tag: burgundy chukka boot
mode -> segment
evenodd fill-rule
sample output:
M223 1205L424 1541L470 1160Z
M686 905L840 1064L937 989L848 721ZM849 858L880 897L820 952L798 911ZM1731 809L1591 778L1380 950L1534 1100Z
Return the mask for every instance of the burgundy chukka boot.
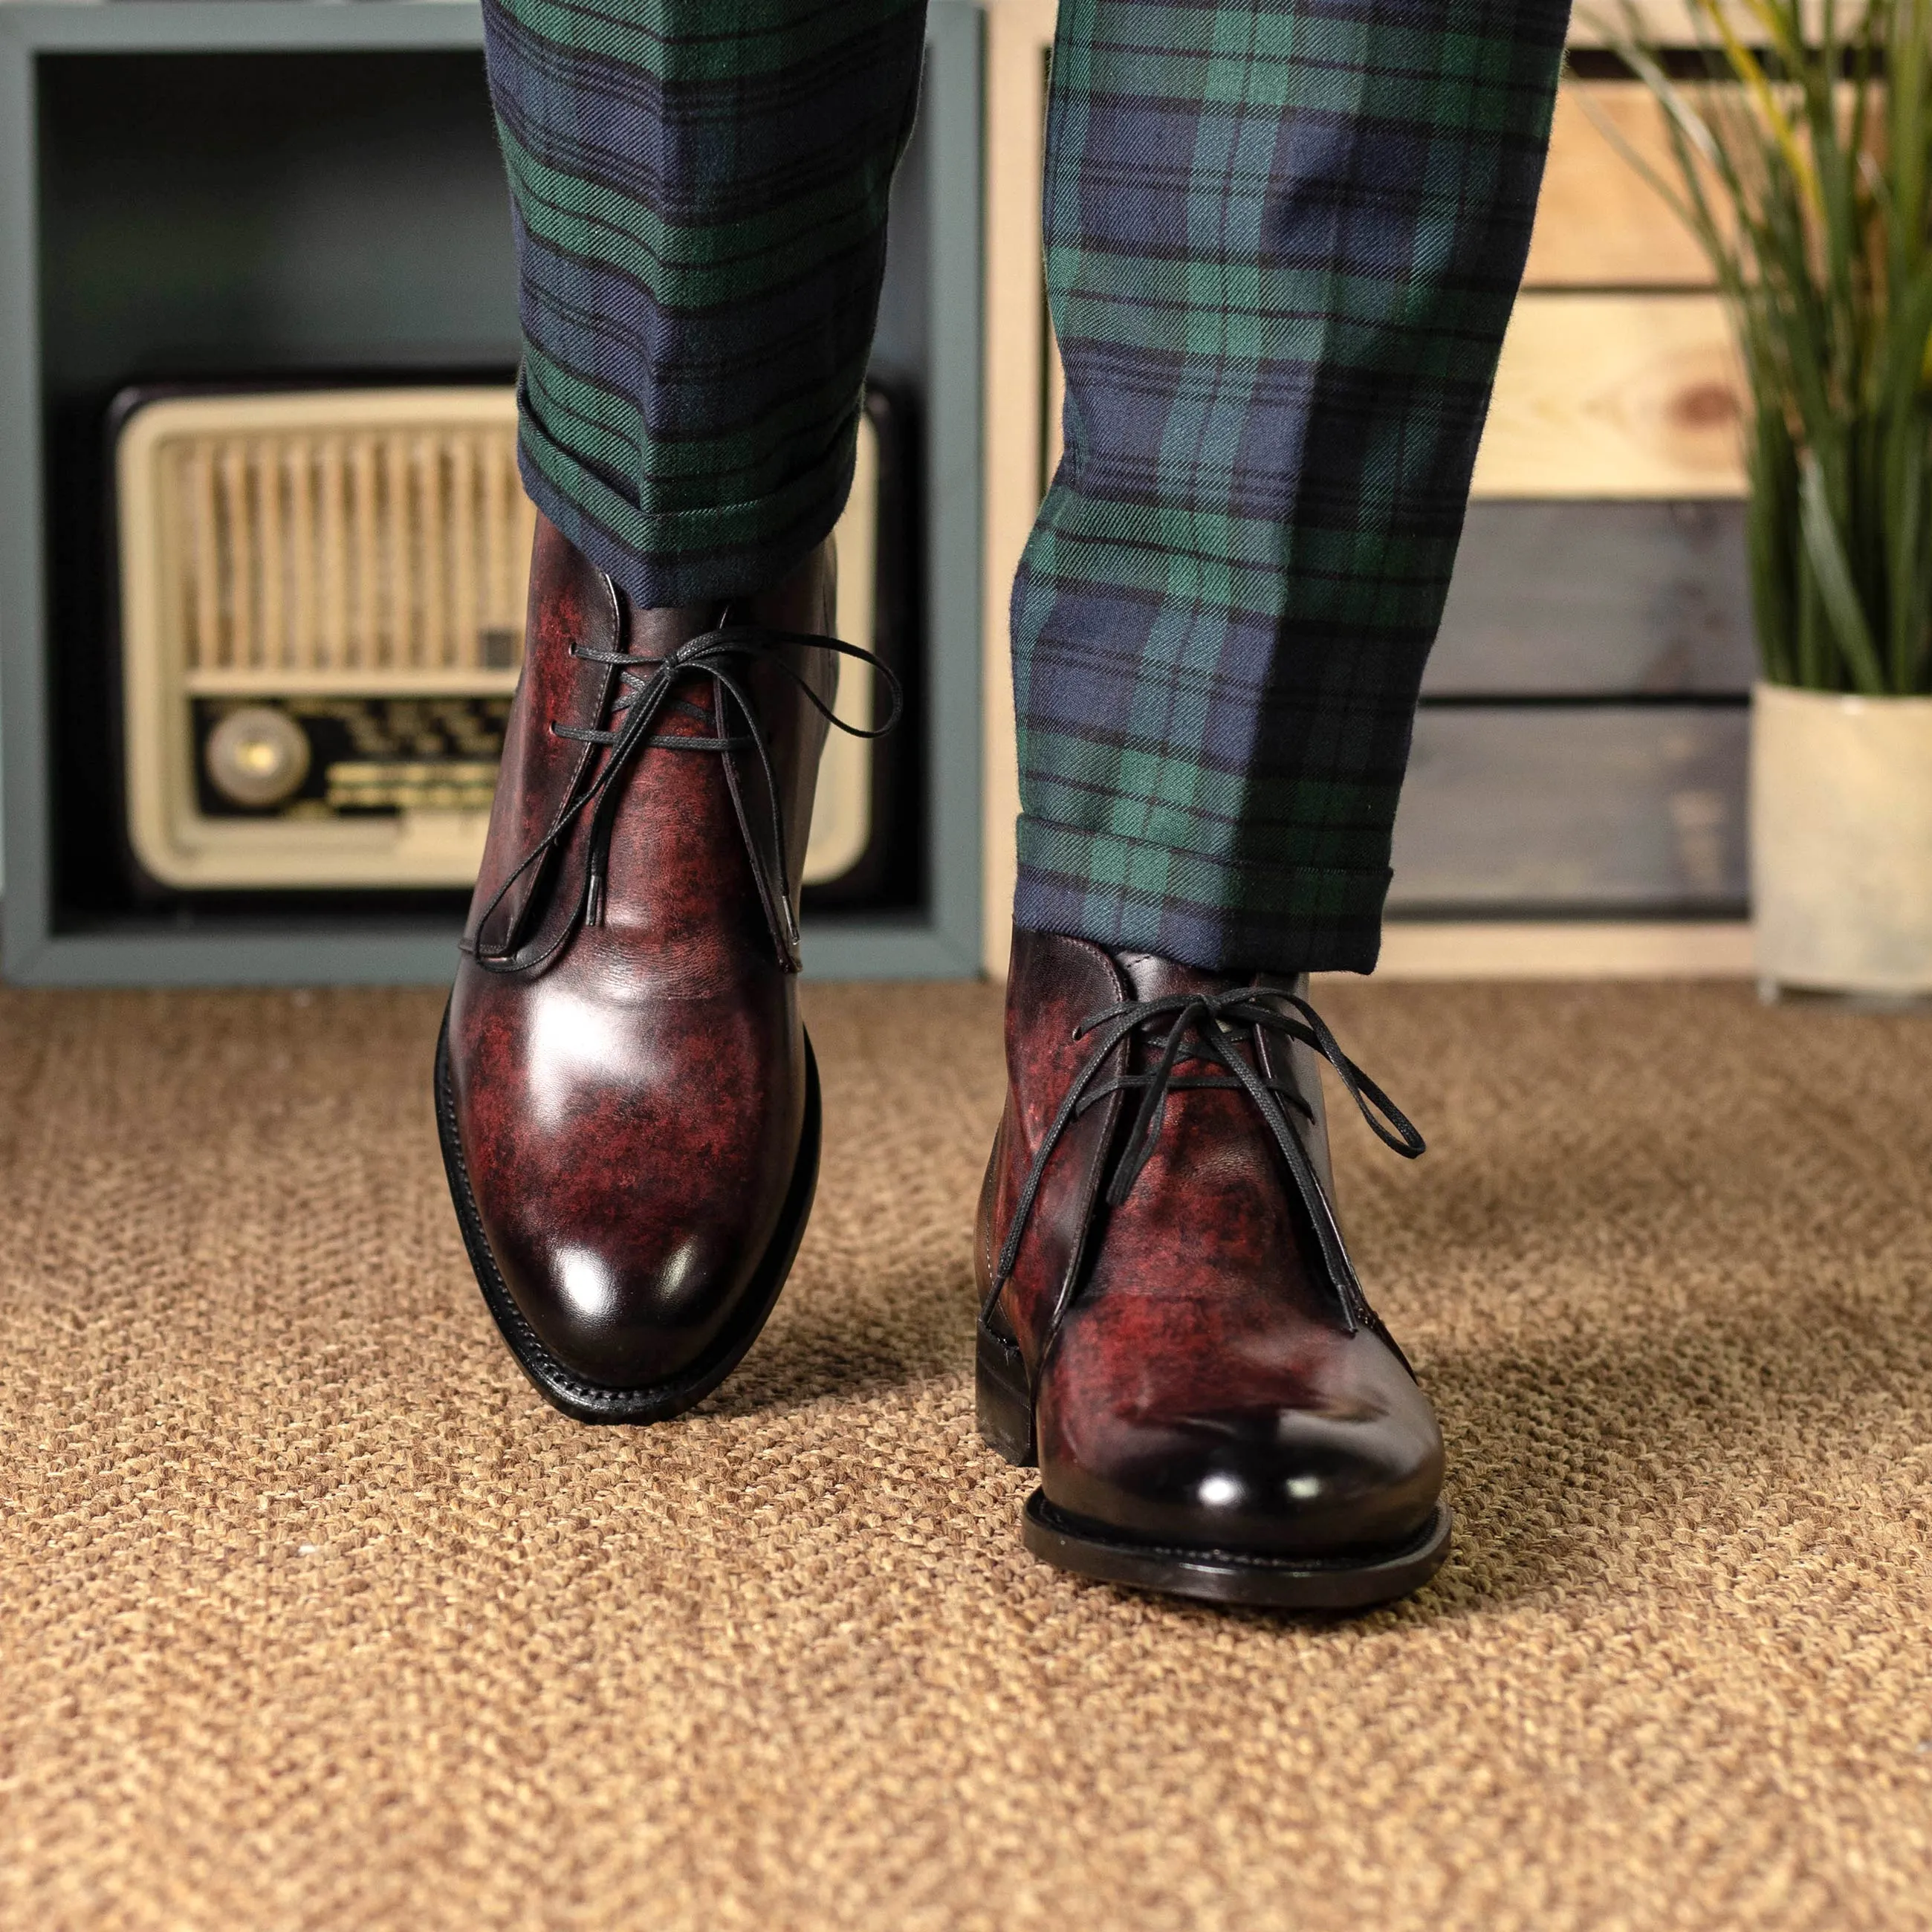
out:
M833 575L828 544L773 589L730 604L638 610L552 526L540 522L533 562L525 665L512 710L486 848L436 1060L439 1130L458 1217L484 1297L520 1365L548 1400L581 1420L646 1422L678 1414L712 1390L747 1351L774 1304L801 1238L814 1191L820 1133L818 1076L797 1004L799 881L839 655L867 655L832 640Z
M1022 1522L1027 1546L1052 1564L1107 1582L1224 1603L1327 1610L1357 1610L1412 1592L1439 1567L1449 1546L1441 1432L1408 1364L1364 1298L1336 1227L1318 1064L1328 1060L1386 1142L1407 1156L1423 1150L1415 1130L1342 1052L1306 1000L1304 980L1220 975L1054 934L1016 933L1006 1012L1010 1094L982 1195L976 1254L984 1306L978 1334L980 1430L1007 1460L1040 1472Z

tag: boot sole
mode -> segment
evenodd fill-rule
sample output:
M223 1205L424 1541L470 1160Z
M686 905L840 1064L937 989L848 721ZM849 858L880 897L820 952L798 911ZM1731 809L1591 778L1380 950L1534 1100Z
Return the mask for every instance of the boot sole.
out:
M764 1326L790 1273L815 1196L820 1146L821 1106L818 1072L808 1034L805 1040L806 1084L800 1144L777 1228L754 1276L726 1328L699 1361L664 1382L634 1388L613 1388L589 1382L557 1360L538 1337L507 1288L489 1246L467 1172L458 1126L448 1055L448 1013L446 1008L435 1057L435 1094L439 1134L452 1197L470 1262L484 1301L515 1359L540 1393L556 1408L576 1420L596 1424L646 1424L670 1419L692 1408L718 1388L743 1358Z
M1364 1610L1406 1596L1427 1582L1445 1561L1451 1540L1452 1514L1439 1502L1420 1533L1398 1546L1324 1556L1274 1557L1238 1550L1161 1545L1123 1536L1058 1511L1036 1488L1023 1508L1022 1539L1034 1556L1067 1572L1112 1585L1227 1606L1330 1612ZM976 1416L981 1437L994 1452L1017 1467L1037 1466L1033 1411L1020 1351L982 1324L977 1331Z

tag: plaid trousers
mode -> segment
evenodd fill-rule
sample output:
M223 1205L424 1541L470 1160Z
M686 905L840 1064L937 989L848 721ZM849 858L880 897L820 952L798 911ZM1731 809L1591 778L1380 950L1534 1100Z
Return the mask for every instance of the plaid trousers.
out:
M1048 301L1066 372L1064 454L1019 569L1011 606L1021 778L1018 922L1228 970L1370 970L1377 952L1394 821L1424 662L1440 620L1502 335L1526 258L1567 22L1568 0L1062 0L1052 70L1044 206ZM883 267L886 199L918 93L922 0L485 0L490 75L517 216L524 329L522 466L538 506L640 604L680 604L740 593L777 578L831 530L850 486L856 416Z

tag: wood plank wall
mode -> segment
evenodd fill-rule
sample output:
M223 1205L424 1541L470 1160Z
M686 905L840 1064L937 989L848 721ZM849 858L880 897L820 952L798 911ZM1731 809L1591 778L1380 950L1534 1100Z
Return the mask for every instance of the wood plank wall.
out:
M1434 914L1737 915L1745 904L1745 707L1754 667L1743 560L1739 381L1726 316L1703 257L1665 203L1611 144L1604 123L1670 173L1662 112L1635 81L1602 78L1565 84L1524 284L1505 344L1444 630L1430 667L1396 838L1393 911Z
M1754 666L1743 565L1739 385L1722 308L1695 244L1600 131L1606 119L1640 151L1668 161L1660 113L1634 81L1599 79L1565 85L1522 292L1506 341L1449 608L1428 673L1397 836L1392 913L1432 921L1495 920L1498 941L1538 920L1734 920L1744 910L1745 709ZM1039 167L1053 0L993 0L988 13L986 739L987 962L1004 970L1012 872L1013 777L1006 618L1012 574L1058 448L1059 372L1046 318L1040 265ZM1646 0L1653 32L1684 36L1674 0ZM1652 924L1641 950L1651 967L1672 954ZM1709 928L1684 928L1700 961L1713 956ZM1508 958L1462 945L1456 956Z

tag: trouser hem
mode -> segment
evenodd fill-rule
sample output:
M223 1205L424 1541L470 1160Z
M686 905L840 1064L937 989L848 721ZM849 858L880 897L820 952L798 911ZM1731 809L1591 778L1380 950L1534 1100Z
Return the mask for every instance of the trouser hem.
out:
M1376 962L1390 869L1222 858L1190 852L1114 833L1055 824L1023 816L1018 822L1018 874L1014 922L1024 929L1068 934L1114 950L1144 951L1208 970L1233 972L1371 971Z
M623 501L524 416L519 439L519 470L532 502L596 567L608 574L635 608L654 609L708 603L754 595L780 582L831 534L843 511L851 488L856 452L850 437L815 471L788 485L782 499L652 514ZM568 491L556 479L558 471L574 480Z

